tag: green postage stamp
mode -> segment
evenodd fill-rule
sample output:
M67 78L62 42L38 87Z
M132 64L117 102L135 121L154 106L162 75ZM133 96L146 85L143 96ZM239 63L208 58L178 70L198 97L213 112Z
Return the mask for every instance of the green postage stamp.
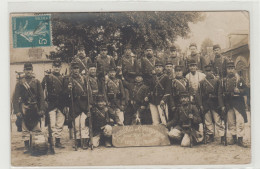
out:
M51 15L36 15L34 16L22 16L12 17L12 26L13 46L14 48L18 48L37 47L42 47L51 46L52 42L51 41Z

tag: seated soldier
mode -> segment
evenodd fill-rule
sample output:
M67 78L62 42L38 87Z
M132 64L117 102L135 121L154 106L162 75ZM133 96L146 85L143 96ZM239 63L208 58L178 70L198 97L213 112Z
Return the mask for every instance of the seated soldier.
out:
M193 144L193 140L192 142L190 141L195 139L196 144L202 141L203 140L203 136L199 133L198 128L199 130L199 124L202 121L196 106L189 103L189 95L186 91L181 93L180 101L181 105L177 108L173 118L167 123L166 127L171 129L170 130L168 134L170 138L177 141L181 141L181 146L186 147L191 145L189 144Z
M96 100L97 102L98 103L91 108L91 112L93 124L93 137L94 135L93 141L93 145L94 147L98 147L100 145L100 141L104 141L106 147L110 147L112 146L112 142L111 138L112 134L112 126L115 125L123 125L122 121L121 123L119 119L119 118L112 109L107 107L104 96L102 95L97 95Z

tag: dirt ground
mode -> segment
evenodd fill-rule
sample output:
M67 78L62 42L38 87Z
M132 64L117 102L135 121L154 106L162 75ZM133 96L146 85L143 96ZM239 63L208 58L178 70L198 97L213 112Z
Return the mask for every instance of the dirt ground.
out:
M155 147L141 147L113 148L98 147L93 150L85 150L79 149L77 152L72 148L73 140L69 140L69 134L66 125L64 128L62 141L66 147L65 149L56 149L56 155L46 155L37 157L27 154L23 154L24 148L23 142L21 137L21 133L17 132L14 122L15 118L12 119L11 148L11 165L14 166L83 166L127 165L200 165L198 164L205 165L238 164L247 164L251 162L251 148L242 148L235 145L224 146L220 144L220 138L216 137L215 142L205 145L203 144L194 146L193 148L185 148L178 145ZM250 123L245 124L246 135L244 141L248 144L250 144Z

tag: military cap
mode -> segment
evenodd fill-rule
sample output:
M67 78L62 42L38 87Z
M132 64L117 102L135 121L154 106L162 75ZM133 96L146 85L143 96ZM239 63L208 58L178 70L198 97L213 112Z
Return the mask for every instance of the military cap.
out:
M24 66L24 70L32 70L33 68L32 63L25 63Z
M217 45L213 45L213 50L218 49L216 48L220 48L219 44L215 44Z
M212 71L212 65L210 64L204 66L205 71Z
M96 101L98 102L102 102L106 100L105 99L104 95L100 94L99 93L96 97Z
M182 71L183 70L183 66L179 65L176 65L175 67L175 71Z
M163 66L163 65L162 61L158 60L156 60L155 65L156 66Z
M60 67L61 65L61 60L60 59L56 59L54 60L52 65L56 67Z
M165 64L166 65L173 65L172 61L171 60L167 60Z
M227 66L225 67L235 67L235 65L233 61L229 61L228 63L227 61Z
M96 69L96 64L95 63L92 63L88 64L88 67L91 68L95 67Z
M79 68L79 63L75 61L72 61L71 63L71 67L74 68Z
M145 47L145 49L153 49L152 45L150 44L146 44Z
M188 63L190 64L188 65L197 65L197 63L195 59L190 59Z
M197 47L196 43L192 43L188 46L190 47L194 46L194 47L198 48Z
M175 45L171 45L170 47L170 51L176 51L176 49L177 49Z

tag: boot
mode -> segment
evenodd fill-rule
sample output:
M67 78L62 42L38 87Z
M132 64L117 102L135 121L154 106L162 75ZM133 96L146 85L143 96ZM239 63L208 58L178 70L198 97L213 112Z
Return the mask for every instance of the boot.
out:
M238 143L237 141L238 146L245 148L249 147L243 143L243 137L238 137Z
M60 139L61 138L55 138L56 141L55 146L57 148L62 148L60 149L66 148L61 144Z
M81 140L79 139L77 139L77 146L78 148L81 147ZM75 144L73 144L73 148L75 148Z
M112 143L110 142L112 142L111 138L105 137L105 146L108 147L112 147Z
M207 143L214 142L214 135L212 134L210 134L206 136L207 140Z
M83 138L82 141L82 148L83 150L87 150L88 148L89 139L87 138Z
M232 135L232 141L228 144L233 145L237 143L237 136L236 135Z
M28 140L24 141L24 143L25 149L24 154L29 154L30 153L30 149L29 140Z

